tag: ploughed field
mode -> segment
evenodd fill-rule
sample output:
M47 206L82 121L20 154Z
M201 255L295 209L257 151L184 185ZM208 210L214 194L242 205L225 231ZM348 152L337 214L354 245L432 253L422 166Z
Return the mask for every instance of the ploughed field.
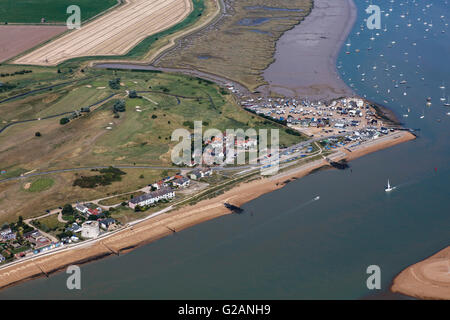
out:
M23 25L0 25L0 63L12 58L21 53L62 33L67 30L65 26L45 26Z
M144 39L153 34L157 33L177 24L187 17L193 8L190 0L127 0L125 4L82 26L81 29L75 30L17 59L13 63L32 65L54 66L73 58L92 56L105 56L124 55Z
M81 16L82 22L97 15L111 7L119 3L117 0L1 0L0 5L0 23L41 23L41 19L44 18L46 23L65 23L69 15L66 13L67 9L70 5L76 5L80 7L81 11Z

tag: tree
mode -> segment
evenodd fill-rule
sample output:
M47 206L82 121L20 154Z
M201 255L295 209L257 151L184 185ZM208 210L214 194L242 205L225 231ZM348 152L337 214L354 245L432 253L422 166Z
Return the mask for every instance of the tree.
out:
M126 105L124 100L117 100L114 104L113 109L114 113L121 112L125 112L126 108Z
M116 78L114 79L109 81L109 84L110 88L116 90L120 89L120 78Z
M156 119L157 117L158 116L154 114L150 117L153 119Z
M41 133L39 132L35 132L35 136L38 137L42 136L41 135Z
M76 212L75 211L72 206L71 204L65 204L62 210L62 214L65 215L72 215Z
M136 90L132 90L130 91L129 92L129 98L139 98L139 96L137 94Z

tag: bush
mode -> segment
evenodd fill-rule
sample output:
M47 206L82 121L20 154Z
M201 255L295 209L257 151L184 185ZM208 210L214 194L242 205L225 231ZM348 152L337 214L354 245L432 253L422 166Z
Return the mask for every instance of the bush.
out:
M72 206L71 204L65 204L62 210L62 214L65 215L72 215L76 212L75 211Z
M60 124L63 125L71 121L67 118L65 117L60 119Z
M114 79L109 81L109 84L110 88L116 90L120 89L120 78L116 78Z
M104 186L116 181L121 181L121 175L127 174L119 169L112 167L108 167L110 168L98 170L102 175L88 176L82 176L74 181L73 185L78 186L82 188L94 188L100 185Z

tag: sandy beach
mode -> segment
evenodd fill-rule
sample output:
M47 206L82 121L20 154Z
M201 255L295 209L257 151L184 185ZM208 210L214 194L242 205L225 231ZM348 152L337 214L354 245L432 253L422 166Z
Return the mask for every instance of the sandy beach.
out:
M357 11L353 0L315 0L312 12L297 26L283 35L277 43L275 58L275 62L270 65L264 73L264 78L270 84L258 89L264 91L271 91L288 96L304 96L314 100L338 98L344 96L352 96L353 92L340 78L336 69L336 60L341 48L356 20Z
M329 165L324 158L282 172L277 175L256 180L247 183L243 183L215 198L202 201L192 206L181 208L175 211L165 213L122 230L107 237L81 245L75 248L66 249L6 266L0 269L0 288L8 287L24 281L48 275L63 269L72 264L80 264L99 259L114 254L121 254L171 234L173 230L177 232L202 222L231 213L224 205L225 202L239 206L272 191L282 188L288 179L299 179L320 168ZM351 152L342 150L343 158L352 159L401 143L414 139L414 135L405 130L384 138L375 140L366 147Z
M441 299L450 300L450 246L449 246L430 257L407 268L398 275L394 280L391 291L400 293L422 299Z

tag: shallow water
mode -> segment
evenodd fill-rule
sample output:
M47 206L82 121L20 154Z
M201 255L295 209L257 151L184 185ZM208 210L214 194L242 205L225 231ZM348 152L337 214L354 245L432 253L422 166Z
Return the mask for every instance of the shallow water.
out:
M322 171L288 184L285 188L263 196L243 206L245 214L222 217L193 227L118 257L114 256L82 266L82 291L69 291L65 285L67 274L60 273L0 291L0 299L15 298L37 298L76 299L80 298L193 299L211 298L222 299L309 299L406 298L387 292L393 277L405 267L422 259L449 245L450 227L449 185L450 179L450 118L444 114L450 110L437 102L442 93L439 87L444 80L450 94L450 69L447 56L450 51L449 30L444 34L437 32L433 36L417 25L413 34L399 16L406 8L397 1L393 5L395 20L383 19L391 31L399 24L397 31L383 33L374 41L370 41L371 32L365 31L358 37L356 33L365 16L366 1L357 1L359 17L351 36L352 48L361 48L360 54L347 55L345 47L339 58L342 66L339 70L348 84L355 83L356 91L380 103L389 98L387 105L401 116L409 106L411 110L409 118L402 118L408 127L421 129L417 140L369 155L351 162L351 169L343 171L332 170ZM439 16L449 8L443 1L437 1L423 13L426 3L420 2L416 9L409 0L409 15L420 15L433 20L433 29L439 30ZM374 292L366 288L366 267L373 264L381 266L382 290ZM407 97L393 88L392 79L400 79L400 72L408 82ZM363 73L355 67L359 64L365 68L365 72L379 79L362 82L353 81ZM384 72L383 62L397 65L398 70L389 77ZM388 178L398 188L389 195L383 191ZM433 105L425 110L425 118L420 119L427 96L433 97ZM390 50L385 46L395 38L399 46ZM374 48L370 54L361 50L369 44ZM413 48L407 44L415 39L418 45ZM374 63L382 70L369 71ZM405 62L404 50L409 52L409 62ZM421 66L419 75L415 74L418 60ZM318 195L322 196L319 201L311 200ZM422 41L424 35L430 35L428 40ZM378 84L378 94L372 86ZM419 77L424 76L427 80L423 83ZM407 35L410 39L402 40Z

